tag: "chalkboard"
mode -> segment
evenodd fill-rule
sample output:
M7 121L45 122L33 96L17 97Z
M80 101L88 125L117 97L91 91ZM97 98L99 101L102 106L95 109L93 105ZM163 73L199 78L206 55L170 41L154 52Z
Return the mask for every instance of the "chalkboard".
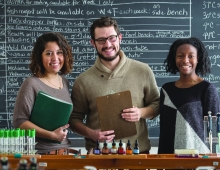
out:
M74 68L71 74L66 76L70 83L71 88L77 76L92 66L96 58L96 52L89 42L90 38L89 27L94 20L103 16L110 16L116 19L120 27L123 38L121 44L121 48L129 58L132 58L149 64L155 75L159 89L165 82L174 81L179 77L165 72L163 63L172 42L178 38L194 36L202 40L208 50L212 66L212 73L203 78L217 86L218 93L220 90L220 77L219 73L220 61L220 2L216 0L205 1L197 0L157 0L156 2L147 0L58 0L0 0L0 101L0 128L12 128L12 122L13 110L18 90L25 78L31 75L27 65L30 63L30 52L37 37L46 32L52 31L62 33L66 38L72 47L74 55ZM159 130L159 117L152 121L148 121L149 131L149 135L153 142L158 140ZM84 145L82 137L72 133L68 135L73 141L73 145Z

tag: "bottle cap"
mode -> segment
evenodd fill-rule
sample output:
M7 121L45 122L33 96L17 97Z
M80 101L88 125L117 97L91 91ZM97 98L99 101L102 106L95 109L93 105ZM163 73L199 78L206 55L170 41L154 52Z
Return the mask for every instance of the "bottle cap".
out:
M5 130L4 133L4 138L8 138L9 136L9 130Z
M28 129L26 131L27 136L31 137L29 136L31 136L31 131L32 130Z
M14 129L14 137L19 137L20 135L20 130L16 129L15 131Z
M31 132L30 137L33 138L35 137L35 130L31 130Z
M203 158L209 158L209 156L208 155L204 155L204 156L201 157Z
M18 137L20 137L20 131L21 129L20 128L16 128L15 131L18 131L15 133L18 133Z
M19 163L23 165L26 165L27 164L27 160L25 159L20 159Z
M123 145L121 140L120 139L119 146L122 146Z
M135 146L138 146L138 140L135 141Z
M19 153L15 153L14 156L14 158L21 158L22 156L23 155Z
M33 129L31 131L31 137L35 137L36 135L36 131L37 130Z
M1 159L2 162L7 162L8 161L8 157L4 156L2 156Z
M0 138L3 138L4 136L4 130L0 130Z
M35 157L30 157L30 162L36 164L37 162L37 158Z
M9 138L14 137L14 130L12 129L13 130L9 130Z
M4 167L8 169L8 157L4 156L2 156L1 159L1 163L0 164L3 166L1 166L3 170Z
M23 129L21 130L20 131L20 136L23 137L25 136L25 130Z
M114 139L112 145L113 146L117 145L116 144Z
M106 141L104 141L104 145L106 148L107 145Z
M127 145L130 146L131 144L130 145L130 141L129 139Z

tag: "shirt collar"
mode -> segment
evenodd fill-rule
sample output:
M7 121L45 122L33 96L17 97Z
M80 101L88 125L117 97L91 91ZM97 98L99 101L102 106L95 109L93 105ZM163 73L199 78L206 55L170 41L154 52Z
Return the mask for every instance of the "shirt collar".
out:
M98 72L97 73L102 77L107 77L109 79L122 77L124 72L126 68L124 67L127 61L127 57L125 56L124 52L120 50L119 54L120 58L120 60L118 64L113 71L108 68L101 62L99 57L97 57L95 62L95 66Z

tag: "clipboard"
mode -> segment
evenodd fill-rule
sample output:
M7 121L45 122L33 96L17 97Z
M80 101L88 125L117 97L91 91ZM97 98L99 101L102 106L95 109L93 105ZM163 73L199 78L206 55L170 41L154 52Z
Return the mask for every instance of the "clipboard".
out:
M133 107L132 102L131 95L130 91L124 91L122 92L116 93L103 96L96 98L97 107L100 123L100 125L101 131L114 130L115 134L115 139L120 139L126 137L132 136L137 134L137 132L135 122L131 122L127 121L121 117L122 111L124 109Z

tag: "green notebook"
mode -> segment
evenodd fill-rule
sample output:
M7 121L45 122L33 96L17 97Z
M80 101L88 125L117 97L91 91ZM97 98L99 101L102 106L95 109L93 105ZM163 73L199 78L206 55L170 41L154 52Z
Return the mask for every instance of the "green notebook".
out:
M33 109L30 117L30 121L42 128L47 130L52 131L58 128L67 124L71 113L72 112L73 104L62 100L51 96L41 91L39 91L35 101Z

